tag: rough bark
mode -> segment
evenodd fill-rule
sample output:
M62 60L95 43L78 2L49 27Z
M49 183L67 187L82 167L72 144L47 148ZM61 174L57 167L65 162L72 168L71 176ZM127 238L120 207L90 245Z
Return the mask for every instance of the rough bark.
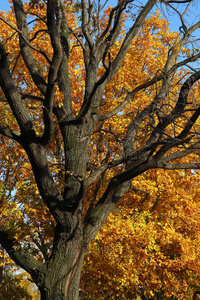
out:
M80 229L78 229L74 236L69 238L67 234L63 232L57 232L55 237L54 246L53 252L47 264L47 268L45 276L42 281L37 283L41 293L41 299L44 300L62 300L60 299L71 300L71 299L78 300L79 298L79 286L83 260L85 252L85 248L83 242L82 235Z

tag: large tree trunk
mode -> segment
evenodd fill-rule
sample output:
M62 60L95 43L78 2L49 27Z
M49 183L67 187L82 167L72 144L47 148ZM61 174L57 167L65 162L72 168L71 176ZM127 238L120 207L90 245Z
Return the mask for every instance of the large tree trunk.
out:
M78 235L77 232L70 241L66 233L57 233L56 236L53 251L48 263L47 264L46 274L45 274L44 278L40 278L37 284L41 293L41 300L79 300L79 289L80 277L82 268L83 260L86 249L83 244L82 239L80 231Z

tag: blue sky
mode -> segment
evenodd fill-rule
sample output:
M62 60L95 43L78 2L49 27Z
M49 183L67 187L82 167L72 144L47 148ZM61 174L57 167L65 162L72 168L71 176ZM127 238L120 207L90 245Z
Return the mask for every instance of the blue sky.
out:
M194 0L190 7L190 12L189 14L191 18L192 19L195 14L197 14L200 7L200 3L197 2L199 2L198 0ZM1 0L0 6L0 10L4 10L7 11L9 10L10 4L8 0ZM115 5L117 1L115 0L110 0L109 2L113 5ZM144 4L148 1L146 0L139 0L141 1L137 1L143 4ZM185 7L182 5L180 6L178 7ZM164 5L163 6L164 8Z
M162 8L163 6L163 12L167 18L170 22L171 25L170 26L172 30L177 31L181 25L178 17L173 13L169 11L166 14L165 11L165 6L163 3ZM191 25L192 22L198 14L200 9L200 5L199 0L194 0L190 7L188 14L187 20ZM7 11L9 10L10 4L8 0L1 0L0 5L0 10L4 10ZM179 10L183 8L187 6L182 4L178 6L173 5ZM109 3L111 5L116 5L117 1L115 0L110 0ZM147 0L141 0L136 2L140 3L144 5L145 3L146 5ZM196 22L200 19L199 15L198 18L194 21ZM160 8L159 4L156 8Z
M4 11L8 11L10 7L10 3L6 0L2 0L4 1L1 1L0 8L0 10Z

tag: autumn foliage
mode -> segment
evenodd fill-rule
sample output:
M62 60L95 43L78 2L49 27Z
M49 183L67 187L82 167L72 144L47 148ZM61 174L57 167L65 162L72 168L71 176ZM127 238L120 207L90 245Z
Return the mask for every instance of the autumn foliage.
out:
M155 158L164 149L161 159L135 176L129 177L130 187L126 188L98 234L89 245L85 255L81 278L80 291L81 299L192 299L194 292L200 290L200 216L199 195L200 191L198 166L199 146L199 117L192 119L194 111L198 110L200 97L198 78L192 79L194 83L181 114L175 117L172 113L176 108L180 90L189 76L194 73L186 64L199 58L199 50L188 45L180 32L174 32L169 29L169 23L157 9L142 22L142 26L132 41L119 69L108 82L101 93L100 101L94 102L101 117L95 125L85 154L83 148L77 146L75 152L65 145L64 135L60 126L62 120L63 98L71 96L71 112L69 124L78 117L86 99L88 74L85 66L84 45L85 34L80 25L82 21L80 2L64 1L62 8L69 27L69 33L62 28L61 36L70 36L70 45L67 64L70 86L62 86L63 75L59 69L56 75L52 118L55 127L50 141L45 151L50 171L59 193L63 196L66 181L73 176L81 186L84 175L77 176L73 170L66 170L65 166L67 158L72 161L77 157L87 160L86 185L82 214L82 219L86 222L106 194L110 182L120 174L126 174L134 160L145 162L151 157ZM48 262L53 249L54 237L58 222L44 194L35 177L27 148L18 142L21 132L16 115L5 96L5 92L0 89L0 124L1 128L0 149L0 206L1 214L0 225L8 235L8 240L15 240L13 249L26 251L41 263ZM0 12L1 33L0 38L6 50L10 72L33 125L35 134L41 138L46 127L44 102L45 94L40 86L35 83L33 75L28 68L21 51L19 39L21 29L17 30L14 8L8 13ZM24 3L24 9L29 21L29 44L33 58L37 62L44 81L48 83L50 66L55 53L46 19L46 1L29 1ZM137 22L137 9L132 13L134 5L127 6L122 19L122 25L119 35L100 62L96 72L96 78L100 81L118 57L122 45L126 38L128 22ZM170 63L170 86L157 107L140 120L136 118L161 94L169 57L173 57ZM97 33L93 35L93 40L98 41L99 36L106 31L113 8L109 6L104 8L96 21L101 25ZM36 295L23 287L19 290L22 299L36 299ZM5 250L0 249L0 256L7 260L8 269L12 271L13 263L5 254ZM134 137L134 155L127 145ZM137 127L135 135L131 133L133 120ZM1 278L1 289L5 291L5 279ZM157 131L161 127L162 137L157 140ZM186 134L190 123L195 123L190 132ZM166 121L166 116L171 115L172 122ZM172 167L176 163L185 167ZM179 156L184 150L189 152ZM10 278L15 278L11 271ZM165 160L171 155L173 159Z

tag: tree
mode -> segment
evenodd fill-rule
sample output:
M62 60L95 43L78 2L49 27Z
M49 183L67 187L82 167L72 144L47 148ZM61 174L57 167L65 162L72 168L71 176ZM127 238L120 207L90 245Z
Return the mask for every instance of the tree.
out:
M13 261L29 273L41 292L42 299L78 299L80 278L84 255L90 242L94 239L116 203L131 190L137 192L131 181L151 169L199 169L198 159L199 139L199 122L198 83L200 73L192 63L199 60L200 55L194 47L192 37L200 25L200 21L188 27L184 19L188 8L181 14L173 4L184 4L192 1L165 1L149 0L143 7L134 1L119 0L114 8L108 7L106 13L102 12L106 3L87 1L76 2L55 0L41 1L31 1L25 4L20 0L12 0L15 18L1 14L2 27L0 53L0 85L2 90L1 121L2 148L1 205L3 213L0 232L0 242ZM155 5L161 1L180 16L181 23L180 34L165 40L159 30L159 26L155 27L155 35L159 35L159 46L162 42L162 61L159 52L154 49L153 55L141 50L140 44L135 43L146 18ZM127 67L125 64L129 49L139 58L146 54L146 61L137 67L140 78L131 78L128 84L123 80L126 68L130 69L134 67L130 58ZM126 30L124 20L130 16L131 20L130 28ZM158 68L152 68L152 57L158 62ZM51 254L46 243L50 243L53 231ZM29 26L26 21L28 14L32 17ZM107 184L102 186L100 181L106 177ZM91 197L91 191L96 189L96 198Z

